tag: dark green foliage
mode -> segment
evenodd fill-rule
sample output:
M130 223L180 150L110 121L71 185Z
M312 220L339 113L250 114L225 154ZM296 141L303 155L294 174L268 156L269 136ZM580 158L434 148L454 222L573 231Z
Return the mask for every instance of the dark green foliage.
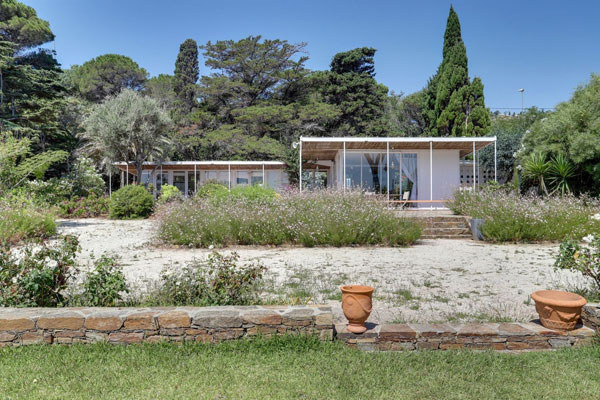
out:
M242 266L238 265L239 255L235 252L227 256L222 255L217 252L212 252L205 261L197 260L177 270L167 269L162 271L160 281L157 288L150 292L145 303L152 305L188 306L192 305L203 306L228 305L247 305L260 303L259 286L266 268L260 264L249 264Z
M423 113L426 101L424 91L419 91L406 96L402 94L396 95L393 91L387 99L384 118L389 130L388 132L389 136L405 136L409 137L424 136L428 133L428 128Z
M175 77L171 75L161 74L147 80L144 85L145 87L145 93L149 96L157 100L161 106L167 110L173 110L177 101L174 88L175 86Z
M142 185L128 185L114 192L110 201L109 212L110 218L117 219L127 219L146 218L152 213L154 205L154 198Z
M329 125L329 130L333 133L339 135L368 135L375 136L384 134L384 125L382 120L388 88L381 84L378 84L374 78L374 62L373 58L376 49L364 47L336 54L331 63L331 70L313 74L312 83L321 97L323 102L336 106L340 114Z
M72 66L71 78L74 85L79 94L86 99L93 102L100 102L109 96L113 96L117 94L122 90L126 88L136 90L140 90L145 82L148 75L147 71L130 58L126 56L115 54L105 54L88 61L80 66Z
M546 117L535 122L523 139L523 150L519 153L519 157L523 163L532 153L543 153L549 158L563 153L575 167L577 178L571 181L572 187L575 192L591 192L595 194L600 193L600 174L594 171L600 171L600 131L598 127L600 123L600 76L592 75L588 83L577 88L569 101L561 103L556 107L556 111Z
M54 36L51 30L48 22L37 17L37 13L33 8L26 5L15 0L3 0L0 3L0 35L3 41L14 43L14 51L17 52L39 46L54 39Z
M104 196L99 197L93 193L85 197L73 197L58 204L59 214L61 218L90 218L108 214L110 201L108 197Z
M70 302L76 305L80 305L90 307L112 307L116 306L123 301L123 295L129 292L125 276L118 262L117 258L104 254L93 262L93 269L86 274L82 285L83 291Z
M65 304L65 297L64 292L68 285L68 281L75 271L75 255L79 248L77 239L73 236L61 236L53 244L45 243L41 245L26 245L22 250L22 256L18 257L11 252L9 247L0 248L0 306L57 307Z
M199 78L198 51L198 46L195 40L191 39L187 39L181 45L175 64L174 81L175 79L174 91L177 97L177 106L181 108L185 113L189 113L196 106L197 89L196 84Z
M462 40L460 24L457 14L451 5L444 36L443 59L436 74L429 81L424 91L425 97L423 113L423 117L428 125L428 131L433 136L481 136L487 133L490 123L489 110L485 109L483 86L480 78L474 78L471 83L468 72L468 62L465 45Z
M505 183L512 179L517 161L515 157L521 146L521 142L527 130L537 121L547 117L550 113L539 110L534 107L526 110L524 113L513 116L507 116L499 114L492 117L489 135L497 137L497 174L499 183ZM480 165L485 169L490 170L494 170L494 151L493 146L488 146L480 151Z

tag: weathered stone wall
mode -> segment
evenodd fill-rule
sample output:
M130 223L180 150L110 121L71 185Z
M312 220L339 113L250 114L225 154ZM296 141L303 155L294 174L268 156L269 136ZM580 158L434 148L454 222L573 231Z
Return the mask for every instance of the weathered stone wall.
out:
M480 350L489 349L505 351L516 351L550 349L590 344L595 336L594 330L584 326L572 331L557 331L548 329L537 323L490 323L457 325L441 324L402 324L372 325L364 334L358 335L348 332L345 324L336 325L334 334L337 339L342 340L350 346L369 351L386 350L415 350L422 349L435 350L458 349L466 348Z
M600 336L600 304L596 303L590 303L585 305L583 309L581 318L584 325L595 330Z
M207 342L217 342L262 334L266 336L288 333L304 333L317 334L321 339L332 340L333 326L331 307L321 306L292 306L286 307L232 306L230 307L183 307L161 308L75 308L59 309L37 308L22 309L10 308L0 309L0 346L48 343L86 343L102 341L122 344L165 341L172 342L192 341Z

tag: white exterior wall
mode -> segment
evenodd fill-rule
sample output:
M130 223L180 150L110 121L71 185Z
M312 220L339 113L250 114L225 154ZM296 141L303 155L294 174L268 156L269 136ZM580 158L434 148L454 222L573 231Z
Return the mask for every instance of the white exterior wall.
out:
M460 187L460 155L459 150L449 150L433 149L433 200L445 200L450 199L454 191ZM404 153L410 153L417 154L417 179L418 183L417 196L417 200L430 200L430 173L429 150L405 150ZM335 157L334 174L334 178L331 182L330 187L339 189L343 189L343 152L341 149ZM431 207L430 203L421 203L418 207ZM433 203L433 207L440 207L445 205L439 203ZM369 150L364 150L364 152L369 152Z
M433 200L445 200L450 199L453 193L460 185L460 157L459 150L439 150L433 149L433 179L432 183L433 189ZM430 200L430 173L429 150L417 150L418 180L418 200ZM418 207L431 207L432 205L427 203L421 203ZM433 203L434 207L443 207L444 205L440 203Z

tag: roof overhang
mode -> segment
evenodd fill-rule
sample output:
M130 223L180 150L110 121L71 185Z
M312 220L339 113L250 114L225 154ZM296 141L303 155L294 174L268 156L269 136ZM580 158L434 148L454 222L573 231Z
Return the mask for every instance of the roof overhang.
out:
M286 164L280 161L237 161L233 160L231 161L166 161L161 163L157 162L144 162L142 167L143 171L161 169L164 171L192 171L195 169L199 171L206 170L226 170L230 169L235 170L259 170L263 168L268 169L282 169ZM123 171L127 171L131 174L136 175L137 173L135 163L129 162L115 162L113 165Z
M496 137L454 137L452 138L430 137L330 137L301 137L300 142L302 146L302 160L334 160L338 151L346 148L346 150L386 150L389 142L389 150L429 150L431 148L435 150L460 150L460 157L472 154L474 147L476 151L496 142Z

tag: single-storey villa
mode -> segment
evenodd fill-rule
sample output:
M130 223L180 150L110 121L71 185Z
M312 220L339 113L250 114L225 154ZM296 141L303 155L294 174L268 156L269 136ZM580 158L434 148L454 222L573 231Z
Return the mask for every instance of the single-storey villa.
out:
M494 160L496 156L496 137L459 137L455 138L425 137L388 137L302 137L298 144L300 157L301 178L310 180L308 184L301 184L302 188L312 186L324 186L341 190L360 189L370 193L386 195L388 201L397 201L420 207L442 206L461 185L461 182L470 181L475 189L479 176L477 161L477 152L488 145L494 145ZM472 177L461 177L461 159L471 154L475 154L475 160L472 164Z
M300 189L332 188L344 191L358 189L374 194L383 195L389 202L398 202L417 207L442 207L456 189L467 184L474 189L483 180L477 164L477 152L488 145L494 145L494 160L496 156L496 137L460 137L456 138L424 137L409 138L403 137L301 137L296 145L299 149L300 175ZM186 195L194 193L199 186L207 182L216 181L230 188L240 185L264 184L279 191L289 186L289 179L285 169L285 163L280 161L169 161L161 163L147 162L143 164L141 183L152 183L159 191L163 182L173 185ZM135 169L132 163L119 162L115 164L121 171L121 185L129 183L132 175L137 182ZM474 159L470 164L471 168L464 169L464 157L474 154ZM496 166L494 162L493 180L496 178Z
M207 182L218 182L230 188L240 185L266 184L276 190L281 190L289 185L288 176L284 169L286 163L279 161L166 161L161 163L147 162L143 163L141 183L149 183L154 185L159 191L163 183L175 186L186 196L195 192L196 188ZM121 186L130 183L131 175L136 182L137 173L133 163L119 162L114 165L121 170Z

